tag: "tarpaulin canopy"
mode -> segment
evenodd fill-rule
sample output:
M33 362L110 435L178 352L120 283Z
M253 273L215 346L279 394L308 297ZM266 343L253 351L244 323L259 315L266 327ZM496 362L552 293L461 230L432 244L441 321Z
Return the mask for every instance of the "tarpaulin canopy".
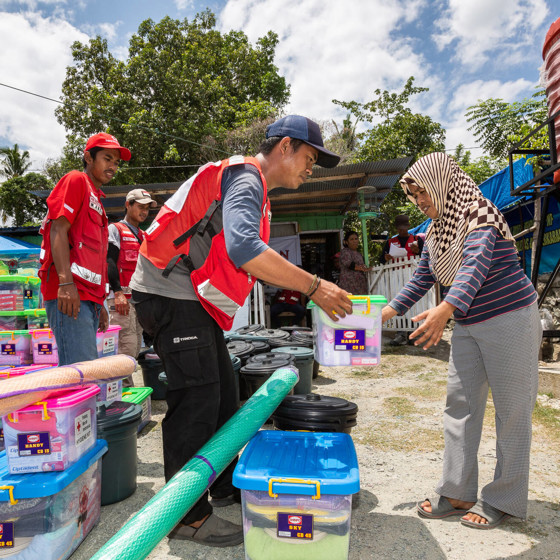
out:
M27 242L21 240L17 240L7 237L0 235L0 254L19 254L23 253L32 254L40 254L40 247Z

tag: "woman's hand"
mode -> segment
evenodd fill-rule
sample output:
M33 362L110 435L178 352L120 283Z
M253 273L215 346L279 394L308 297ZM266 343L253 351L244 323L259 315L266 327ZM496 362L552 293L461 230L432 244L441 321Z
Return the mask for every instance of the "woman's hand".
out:
M383 307L382 312L382 323L384 323L390 319L397 315L397 311L395 309L388 305L387 305Z
M412 318L413 322L424 321L415 331L410 334L409 339L419 339L414 342L415 346L425 344L422 349L426 350L432 346L437 344L442 338L443 332L448 320L453 314L456 308L450 304L444 301L434 308L423 312Z

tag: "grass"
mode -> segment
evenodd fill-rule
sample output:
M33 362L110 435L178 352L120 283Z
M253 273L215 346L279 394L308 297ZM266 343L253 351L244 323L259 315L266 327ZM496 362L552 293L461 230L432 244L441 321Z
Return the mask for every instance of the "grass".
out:
M414 404L408 399L404 397L389 397L384 400L383 406L391 416L401 417L408 417L413 414L418 413L418 411Z
M398 393L419 399L434 401L444 400L446 393L445 387L437 386L440 384L432 385L424 384L419 386L415 386L397 387L396 390Z
M560 410L545 406L542 405L537 402L533 414L533 423L539 426L544 430L546 438L558 441L560 440Z
M404 424L401 420L385 420L377 423L374 429L368 428L367 429L358 427L354 429L352 434L356 441L362 444L370 445L381 451L418 452L429 452L442 450L444 446L443 433L441 429L432 429L420 427L415 423ZM394 428L398 421L398 429Z

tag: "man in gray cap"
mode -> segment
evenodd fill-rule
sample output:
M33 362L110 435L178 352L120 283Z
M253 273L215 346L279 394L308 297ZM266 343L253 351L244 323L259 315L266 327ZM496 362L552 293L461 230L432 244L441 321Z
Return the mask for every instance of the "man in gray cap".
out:
M226 160L206 164L167 201L148 230L131 284L133 297L143 329L154 338L154 348L162 360L168 380L166 399L168 407L162 426L165 480L176 474L234 413L238 407L233 370L223 332L231 329L234 316L250 292L256 278L280 287L303 293L334 318L351 312L352 304L344 290L290 263L267 245L270 233L270 208L267 193L274 188L298 189L311 176L313 166L335 167L341 158L324 147L319 125L303 116L289 115L268 126L265 140L254 158L232 156ZM170 534L171 538L192 541L209 546L235 546L243 541L243 527L214 515L213 508L240 501L239 492L232 486L233 461L210 487L211 503L206 492Z
M108 267L108 275L111 292L107 301L109 309L110 324L121 326L118 341L118 352L137 358L141 347L142 337L142 329L138 321L134 305L130 303L131 293L129 283L137 263L140 246L145 236L139 226L147 219L150 208L157 206L157 202L153 200L148 192L142 189L134 189L126 195L126 213L125 218L117 223L109 224ZM132 376L124 380L125 385L133 385Z

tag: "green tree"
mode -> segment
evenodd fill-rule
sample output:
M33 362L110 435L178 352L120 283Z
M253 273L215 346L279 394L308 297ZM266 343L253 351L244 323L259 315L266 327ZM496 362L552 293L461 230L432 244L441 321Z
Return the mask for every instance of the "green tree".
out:
M487 179L508 165L507 159L495 158L486 155L477 158L473 160L471 152L465 149L463 144L459 144L452 156L457 162L460 167L479 185Z
M0 165L0 175L2 175L9 179L23 175L31 165L29 153L28 150L20 151L18 144L14 144L13 148L5 147L0 148L0 157L2 161Z
M468 129L473 131L475 137L481 146L491 158L502 159L507 158L509 149L516 143L520 141L533 129L547 119L547 108L544 90L539 90L530 98L526 98L518 102L508 103L500 99L479 100L477 104L469 107L466 114L467 120L471 125ZM545 127L523 148L548 148L547 128Z
M366 103L352 101L348 102L333 100L334 103L341 106L350 113L345 122L350 123L350 116L355 119L354 130L359 123L365 123L369 127L366 131L356 134L356 146L353 162L384 160L412 156L412 163L422 156L435 151L443 151L445 147L445 129L428 116L413 112L408 105L412 96L429 91L428 88L414 86L414 77L409 77L401 92L393 92L377 89L373 100ZM426 217L407 199L397 182L380 207L381 216L368 221L369 232L378 234L387 230L391 236L395 233L393 222L397 214L408 214L413 227L423 222ZM381 252L381 245L369 243L369 251L374 260ZM354 229L358 222L357 216L349 215L346 221Z
M10 218L12 218L15 226L34 225L38 225L46 213L47 209L45 201L34 195L32 191L52 189L53 186L49 179L43 175L32 172L23 176L19 176L9 179L0 185L0 216L4 223Z
M224 142L227 132L266 118L280 111L289 99L289 88L273 62L278 38L271 31L252 45L244 33L235 30L224 35L215 29L215 17L208 9L190 21L163 18L158 24L149 19L142 22L129 43L128 58L124 61L117 60L108 50L107 42L99 37L90 40L89 44L74 43L72 49L74 64L68 68L63 86L63 104L57 111L57 118L73 135L84 140L92 134L106 129L132 150L134 167L191 165L203 163L202 145L207 137L215 138L218 144ZM121 183L178 180L184 177L185 169L127 171L124 165L115 182Z

